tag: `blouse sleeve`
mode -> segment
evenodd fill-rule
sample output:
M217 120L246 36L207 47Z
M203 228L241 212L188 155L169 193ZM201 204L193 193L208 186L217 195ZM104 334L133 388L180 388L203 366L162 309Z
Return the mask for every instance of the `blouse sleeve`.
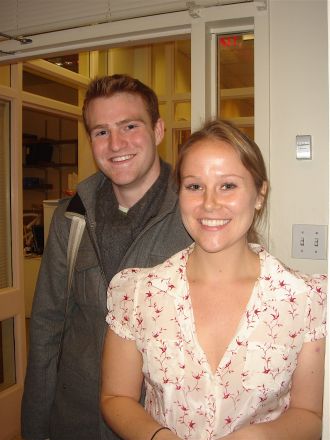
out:
M111 329L120 337L135 340L135 335L133 317L134 313L135 295L138 274L141 269L125 269L114 276L109 285L107 293L107 304L108 312L106 317L106 321Z
M305 334L305 342L311 342L326 337L326 311L327 289L327 277L324 275L313 275L308 282L309 291L309 295L307 303L306 314L305 316L307 332Z

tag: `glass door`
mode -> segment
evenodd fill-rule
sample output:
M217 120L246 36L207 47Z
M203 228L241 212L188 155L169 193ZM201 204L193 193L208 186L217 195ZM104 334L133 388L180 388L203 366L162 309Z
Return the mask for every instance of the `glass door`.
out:
M0 427L0 440L10 440L19 434L20 426L20 403L23 385L23 372L25 360L24 302L21 287L21 275L20 252L22 248L19 237L22 237L18 212L21 174L15 172L14 164L20 164L11 148L12 129L11 118L13 101L0 98L0 228Z
M250 32L218 35L217 44L218 76L218 83L217 87L218 91L218 115L220 118L230 120L235 123L252 139L254 139L254 34Z

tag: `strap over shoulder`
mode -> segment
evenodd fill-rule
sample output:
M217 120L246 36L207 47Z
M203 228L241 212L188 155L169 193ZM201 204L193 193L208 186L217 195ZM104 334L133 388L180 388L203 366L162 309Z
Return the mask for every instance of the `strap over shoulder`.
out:
M71 199L66 210L65 215L67 218L72 219L73 216L79 216L84 217L86 213L86 210L84 205L78 193L76 193Z
M67 254L67 266L68 272L66 294L66 299L64 320L60 338L57 359L57 369L58 369L62 353L66 322L68 314L69 302L73 277L73 273L80 244L86 224L85 219L85 208L78 194L76 194L71 200L66 211L65 216L71 220L71 224L68 243Z

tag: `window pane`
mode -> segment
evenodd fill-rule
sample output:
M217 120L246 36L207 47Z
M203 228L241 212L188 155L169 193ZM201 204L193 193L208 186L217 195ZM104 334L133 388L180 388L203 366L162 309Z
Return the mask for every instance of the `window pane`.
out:
M14 327L14 319L12 318L0 321L0 392L8 388L16 383L15 364Z
M253 34L239 34L219 35L218 40L218 115L224 119L231 120L251 136L254 131L254 38Z
M26 71L23 71L23 90L31 93L52 99L74 105L78 105L78 90L55 81L41 76L36 75Z
M180 40L175 42L175 66L174 70L175 80L175 94L187 93L191 93L191 39L187 40Z
M59 66L71 71L78 73L79 71L79 55L77 54L69 54L71 55L57 56L59 57L46 58L45 60Z
M191 113L191 105L190 101L188 102L179 102L175 103L174 108L174 120L177 122L186 122L190 123L187 125L190 125Z
M10 201L10 127L10 103L0 100L0 207L1 205L0 214L0 288L3 288L12 286L12 274L11 251L11 224Z
M0 84L6 86L10 87L10 67L9 65L7 66L0 66Z
M74 192L76 188L77 175L78 143L78 124L77 120L23 108L23 115L23 190L23 239L25 255L32 254L40 254L43 250L42 236L43 220L43 200L58 199Z
M153 89L156 91L157 95L165 95L167 90L166 89L166 75L163 73L166 72L166 57L165 48L166 48L165 44L152 44L152 67Z

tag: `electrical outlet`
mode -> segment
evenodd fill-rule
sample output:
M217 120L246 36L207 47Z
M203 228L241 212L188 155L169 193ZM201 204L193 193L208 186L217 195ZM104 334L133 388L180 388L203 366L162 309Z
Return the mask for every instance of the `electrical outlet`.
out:
M327 225L322 225L296 224L292 226L292 258L309 259L315 259L322 260L327 258Z

